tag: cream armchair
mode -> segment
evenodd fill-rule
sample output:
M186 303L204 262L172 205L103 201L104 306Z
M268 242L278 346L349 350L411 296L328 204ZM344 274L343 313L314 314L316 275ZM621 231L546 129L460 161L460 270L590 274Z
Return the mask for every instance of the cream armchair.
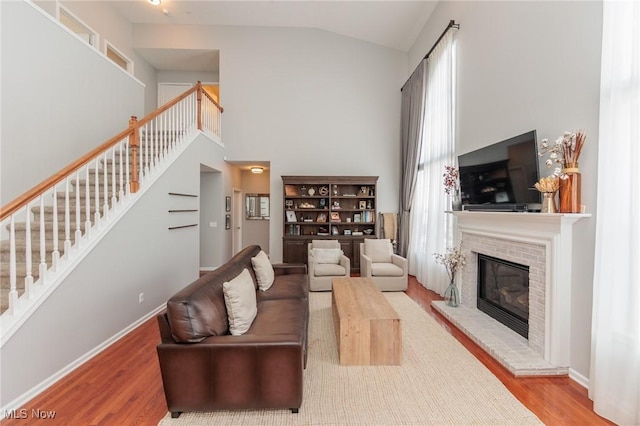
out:
M407 259L393 253L393 248L390 239L366 239L360 245L360 261L361 277L369 277L380 290L385 291L403 291L407 289L408 281L408 264Z
M332 289L332 279L339 277L350 277L350 259L344 255L337 240L313 240L308 245L308 266L309 288L312 291L324 291Z

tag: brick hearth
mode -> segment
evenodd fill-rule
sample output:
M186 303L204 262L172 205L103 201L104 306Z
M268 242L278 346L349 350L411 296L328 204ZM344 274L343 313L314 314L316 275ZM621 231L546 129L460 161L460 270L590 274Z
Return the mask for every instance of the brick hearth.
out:
M557 375L567 375L569 369L568 352L571 275L572 227L573 223L586 215L544 214L534 213L454 212L457 220L458 237L467 256L467 264L459 278L458 284L461 291L461 306L456 308L446 306L444 302L433 302L433 307L437 310L516 376ZM478 253L529 266L529 339L524 338L504 325L477 309L477 257Z

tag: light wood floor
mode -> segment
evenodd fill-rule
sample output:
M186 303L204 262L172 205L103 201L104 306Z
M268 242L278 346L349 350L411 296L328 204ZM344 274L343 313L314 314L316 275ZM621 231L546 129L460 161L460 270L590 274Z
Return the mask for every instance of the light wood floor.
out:
M145 323L41 394L23 407L27 418L2 420L2 426L19 425L24 426L33 424L78 426L93 425L156 425L167 412L155 348L160 339L155 318ZM419 304L499 378L512 393L547 425L604 425L611 424L594 413L585 389L567 377L547 378L516 378L494 360L462 333L430 307L430 301L442 299L436 294L423 288L414 278L410 277L408 295ZM34 417L32 410L55 411L55 419L42 420Z

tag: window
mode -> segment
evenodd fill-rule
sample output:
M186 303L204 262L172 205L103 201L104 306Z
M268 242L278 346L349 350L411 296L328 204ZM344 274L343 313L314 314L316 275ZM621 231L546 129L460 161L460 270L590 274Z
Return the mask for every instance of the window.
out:
M67 9L60 5L58 10L59 20L60 22L84 41L88 44L98 49L98 33L93 30L87 25L74 15Z
M445 170L445 165L454 165L455 139L455 79L456 71L454 31L449 31L436 46L427 60L427 75L424 105L424 123L420 156L413 203L411 210L410 238L408 254L410 269L409 273L413 275L428 288L442 294L449 283L444 268L436 263L433 253L444 253L452 241L451 217L444 212L450 208L444 189L442 176Z
M105 39L105 55L112 61L117 65L129 73L133 75L133 62L121 52L107 41Z

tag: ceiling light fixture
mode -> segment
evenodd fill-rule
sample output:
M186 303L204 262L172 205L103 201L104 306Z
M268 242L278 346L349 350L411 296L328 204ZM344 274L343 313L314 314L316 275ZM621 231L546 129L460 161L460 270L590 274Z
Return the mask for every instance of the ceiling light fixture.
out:
M161 0L146 0L151 4L157 6L161 4Z
M255 174L259 174L263 173L264 169L263 167L253 166L255 167L251 167L250 171Z

